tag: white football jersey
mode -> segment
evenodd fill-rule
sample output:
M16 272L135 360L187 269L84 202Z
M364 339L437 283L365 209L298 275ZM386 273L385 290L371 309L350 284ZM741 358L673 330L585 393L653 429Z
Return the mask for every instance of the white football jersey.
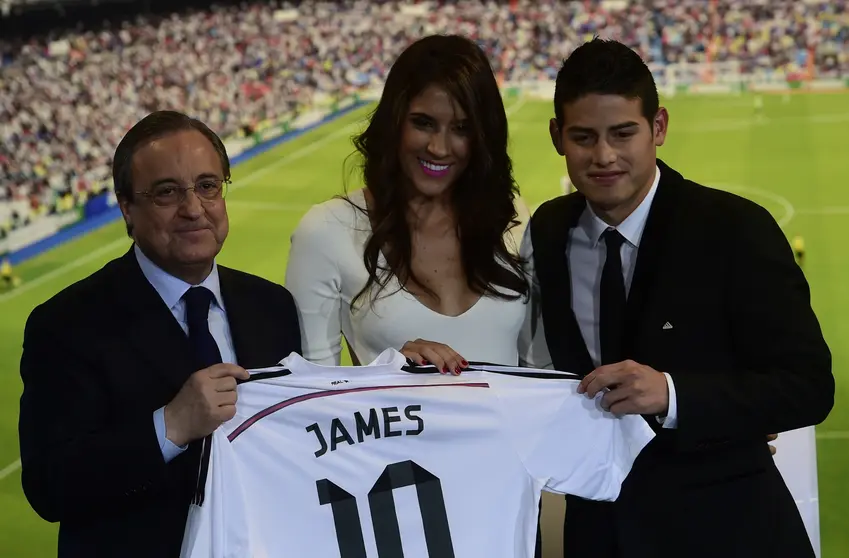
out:
M181 556L188 558L410 558L522 558L534 555L540 495L542 489L597 500L615 500L635 458L655 434L641 416L617 417L600 409L599 398L592 400L576 392L578 381L574 375L505 367L473 366L458 376L434 374L432 366L409 370L404 355L389 349L367 367L328 367L312 364L294 354L283 360L280 367L251 371L252 379L238 386L237 415L214 432L201 467L203 495L191 506Z

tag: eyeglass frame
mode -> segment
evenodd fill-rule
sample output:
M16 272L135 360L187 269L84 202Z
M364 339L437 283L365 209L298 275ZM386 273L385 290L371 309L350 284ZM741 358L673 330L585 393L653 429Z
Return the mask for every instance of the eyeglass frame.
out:
M151 200L152 203L158 207L176 207L180 205L185 201L189 190L193 191L198 199L202 204L215 202L224 199L229 189L228 186L233 183L230 178L216 178L209 177L198 180L194 185L188 187L182 186L175 186L179 193L178 200L172 204L162 205L156 202L154 193L147 191L133 191L134 194L144 196ZM213 181L219 184L219 188L216 197L211 199L204 198L196 193L196 190L199 184L205 181Z

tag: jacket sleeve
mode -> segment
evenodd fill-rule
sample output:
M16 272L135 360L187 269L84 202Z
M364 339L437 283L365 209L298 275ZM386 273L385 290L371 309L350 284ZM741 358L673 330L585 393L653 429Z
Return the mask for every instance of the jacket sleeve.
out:
M340 246L344 246L340 225L336 221L336 217L324 206L316 206L306 213L292 235L284 285L292 293L297 310L304 358L315 363L332 366L341 364L342 342L342 279L338 263L339 259L345 255L339 253Z
M835 386L830 353L811 305L809 286L780 227L766 210L754 204L747 204L731 221L729 230L735 237L729 278L727 282L729 330L738 365L732 370L719 370L707 374L671 373L677 391L679 428L682 442L702 447L736 438L748 438L787 431L821 423L833 408Z
M33 311L26 323L20 369L24 389L20 401L19 431L23 490L33 509L46 521L78 521L116 513L128 506L140 505L153 494L165 487L172 465L187 458L186 451L166 465L157 439L151 411L142 411L128 419L118 422L111 418L108 385L96 363L81 350L81 344L68 342L67 324L57 313L40 306ZM86 345L86 351L96 351L96 346Z

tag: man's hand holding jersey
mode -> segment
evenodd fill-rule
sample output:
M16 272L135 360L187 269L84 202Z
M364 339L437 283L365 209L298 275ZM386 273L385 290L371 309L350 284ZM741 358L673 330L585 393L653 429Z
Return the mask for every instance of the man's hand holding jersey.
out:
M233 364L225 363L215 365L198 371L191 375L171 402L166 405L164 413L165 419L166 438L179 447L211 434L219 426L235 416L237 396L237 379L247 380L250 374L243 368Z
M630 359L622 362L601 366L583 378L578 387L578 393L584 393L590 398L594 398L601 391L607 389L600 403L604 409L618 415L633 414L665 416L669 407L669 387L664 374L648 366L637 363ZM778 434L771 434L766 437L768 442L776 440ZM769 449L772 455L776 455L776 448L770 444Z
M578 387L578 393L584 393L592 399L602 390L607 389L601 400L602 408L616 414L635 414L664 416L668 412L669 402L669 393L666 377L661 373L648 366L639 364L630 359L622 362L600 366L583 378Z

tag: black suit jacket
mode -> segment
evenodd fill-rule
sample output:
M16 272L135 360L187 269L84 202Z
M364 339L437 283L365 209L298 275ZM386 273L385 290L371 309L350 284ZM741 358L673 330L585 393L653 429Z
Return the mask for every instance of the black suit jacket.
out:
M140 269L132 250L87 278L69 287L32 311L25 328L21 373L24 385L19 422L23 489L32 507L45 521L60 522L58 557L178 557L188 508L197 482L200 442L193 442L187 450L166 465L155 434L153 412L171 400L194 370L188 338ZM301 348L297 314L291 294L282 287L251 275L218 265L221 288L238 364L246 368L269 366Z
M672 375L677 395L678 428L662 430L652 416L646 418L659 435L638 458L615 505L566 498L565 554L566 558L639 558L745 556L813 557L813 553L799 514L768 450L764 436L820 423L832 409L835 388L830 354L809 301L809 287L779 226L765 209L741 197L690 182L659 160L661 176L642 237L627 305L626 357ZM555 368L585 374L594 369L572 309L567 254L568 235L585 208L585 197L577 193L549 201L538 209L530 222L534 266L539 286L541 310L547 344Z

